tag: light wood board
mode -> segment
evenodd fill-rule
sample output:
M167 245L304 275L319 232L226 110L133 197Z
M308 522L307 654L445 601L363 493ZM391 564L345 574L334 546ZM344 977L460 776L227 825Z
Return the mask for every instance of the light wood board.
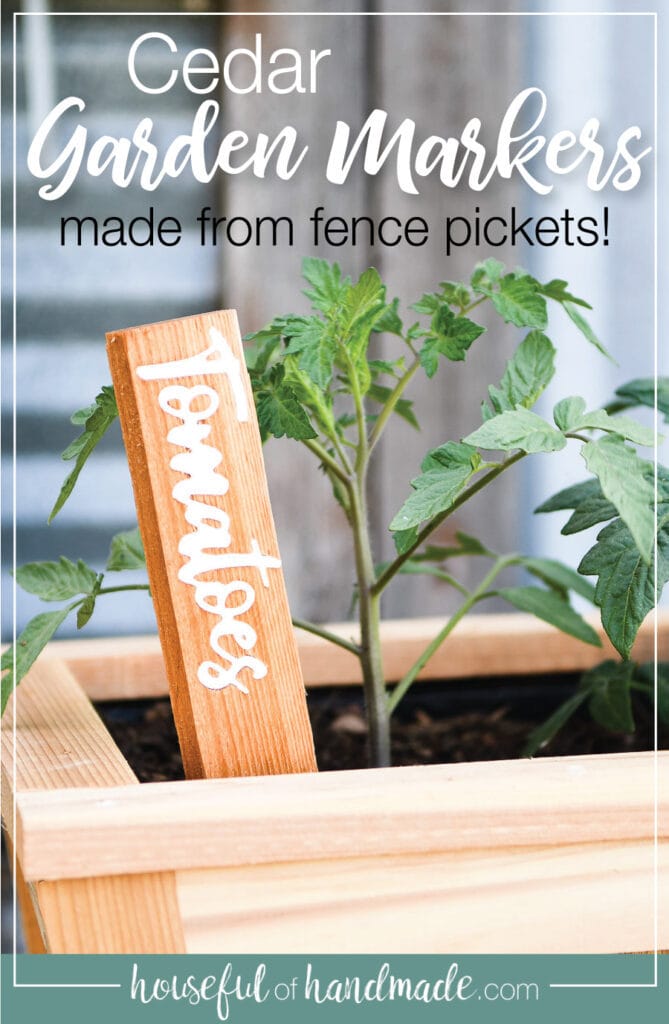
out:
M177 872L177 890L187 949L192 953L256 953L259 948L268 953L430 954L441 953L606 953L645 951L653 947L654 908L652 843L616 841L551 847L513 848L282 863L236 868ZM660 943L669 940L669 892L664 885L659 906ZM659 867L663 878L669 870L669 848L661 847Z
M62 792L57 802L40 792L20 793L17 844L26 877L79 877L84 874L222 866L473 849L569 845L576 842L651 841L653 826L654 756L631 754L424 766L254 778L161 783L107 788L103 802L94 791L81 789ZM662 786L659 795L661 837L669 831L669 752L657 755ZM76 847L69 840L74 829L78 836Z
M73 791L70 787L91 787L80 791L98 794L117 784L139 791L138 781L83 692L64 664L45 660L35 665L11 699L2 722L2 802L5 825L20 853L22 825L19 803L24 794L40 791L56 808L62 794ZM27 887L23 870L17 872L18 894L24 906L28 927L26 937L30 951L60 953L160 953L184 951L183 936L176 901L174 873L157 873L150 868L140 872L103 878L98 870L82 872L90 877L46 880L45 873L32 874ZM42 850L47 859L53 851L47 839ZM17 831L14 835L14 800L17 805ZM76 846L76 829L70 833L69 843Z
M108 353L131 476L175 720L187 776L193 778L315 771L315 758L302 678L293 635L267 488L255 409L235 312L223 311L108 333Z
M67 671L45 659L22 685L18 738L36 728L34 745L19 743L22 784L42 786L63 775L75 788L18 792L16 845L48 932L48 948L71 952L272 952L608 952L652 949L653 793L658 780L660 894L665 901L669 826L669 754L634 754L255 778L84 788L109 773L115 755L101 727L98 743L85 716L94 712ZM49 728L52 713L41 713L48 694L69 709ZM660 902L660 945L668 945L667 915ZM11 784L11 759L5 753L4 781ZM30 768L31 760L46 761L46 766Z
M587 619L603 640L603 646L598 648L568 636L530 615L510 614L472 615L461 622L448 640L433 656L419 675L419 681L464 679L514 675L525 677L530 687L534 676L549 673L582 671L609 657L617 657L604 635L598 613L587 615ZM169 690L158 637L148 636L54 641L47 650L65 661L91 698L97 700L164 696ZM351 653L312 634L297 630L295 635L304 678L308 688L326 685L361 685L360 663ZM381 625L384 668L389 683L400 679L443 625L443 619L435 618L388 620ZM634 657L641 662L654 658L654 624L652 614L641 627L633 652ZM657 611L659 657L669 658L669 608ZM329 629L347 639L357 640L357 626L353 623L328 624Z

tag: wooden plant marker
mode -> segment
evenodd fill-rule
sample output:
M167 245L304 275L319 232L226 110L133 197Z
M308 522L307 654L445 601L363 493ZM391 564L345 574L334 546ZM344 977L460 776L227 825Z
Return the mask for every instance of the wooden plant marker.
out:
M107 348L130 470L174 714L186 773L189 778L278 774L316 770L312 735L269 499L253 398L235 311L222 311L109 333Z

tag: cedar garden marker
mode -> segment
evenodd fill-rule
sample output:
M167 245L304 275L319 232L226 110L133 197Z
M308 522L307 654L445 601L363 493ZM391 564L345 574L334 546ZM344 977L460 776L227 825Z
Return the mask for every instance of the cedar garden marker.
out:
M312 736L269 500L251 386L245 367L235 311L216 312L107 334L109 356L175 718L187 777L276 774L316 770Z

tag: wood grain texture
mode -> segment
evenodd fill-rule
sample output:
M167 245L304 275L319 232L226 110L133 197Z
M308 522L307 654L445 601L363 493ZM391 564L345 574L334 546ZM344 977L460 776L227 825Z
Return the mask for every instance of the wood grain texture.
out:
M111 756L100 739L102 769L86 763L97 756L83 708L95 713L64 669L44 658L18 690L19 759L29 763L18 775L39 785L57 785L59 774L75 783L74 788L18 792L16 846L46 931L48 950L69 952L363 952L603 952L652 948L654 754L636 754L254 778L86 787L86 774L98 781L109 774ZM669 837L669 754L657 755L659 794L660 944L668 945L666 908ZM83 706L60 726L44 734L38 708L48 692ZM50 769L29 767L40 747L20 744L23 727L29 734L36 721L48 745ZM25 721L20 696L30 694ZM89 739L78 741L79 727Z
M2 758L3 806L11 806L11 792L14 786L17 793L33 790L49 791L77 787L97 787L136 784L136 778L86 696L64 663L47 657L38 660L12 697L2 721ZM13 728L16 716L16 763L14 776L14 755Z
M142 788L100 719L67 667L54 659L42 658L35 664L11 699L2 722L2 802L4 823L11 838L15 840L20 862L23 828L19 806L23 794L38 792L56 809L63 794L74 791L99 794L119 784L136 792ZM177 906L174 874L154 872L150 864L144 872L122 873L114 879L100 877L99 867L93 862L81 873L88 877L46 880L38 873L27 882L21 865L16 879L30 951L74 953L163 953L184 951L183 937ZM70 831L69 845L76 845L76 829ZM46 859L53 853L47 840L43 850ZM16 831L14 835L14 804L16 800Z
M152 954L185 952L183 930L176 900L175 875L168 873L145 872L143 873L37 882L35 888L41 914L44 921L49 953L102 954Z
M545 673L582 671L615 654L605 636L597 612L586 617L604 641L602 649L585 644L528 615L512 614L471 615L461 622L447 642L435 653L419 676L420 681L515 675L525 677L530 687L535 676ZM48 650L66 662L81 685L93 700L136 698L163 696L169 691L158 637L128 637L55 641ZM295 636L306 687L329 685L358 685L362 682L359 661L348 652L311 634L297 630ZM410 667L444 623L442 618L386 620L381 626L384 668L388 682L397 681ZM641 662L653 659L654 639L654 622L651 614L640 629L633 654ZM658 651L661 659L669 657L669 608L658 609ZM351 622L327 625L331 631L349 639L357 639L357 626Z
M291 124L312 148L298 174L270 190L262 179L240 174L226 178L218 214L291 215L295 225L294 245L288 246L283 232L276 247L267 244L222 251L224 301L236 306L245 331L259 330L274 316L291 311L308 314L309 302L301 293L300 263L304 255L339 261L344 273L356 276L373 265L387 282L389 297L399 296L405 324L414 322L408 306L442 280L468 280L476 260L493 254L513 267L520 258L512 246L464 245L445 254L444 218L499 215L521 199L523 190L511 181L491 180L483 192L444 188L436 174L414 178L420 196L407 194L398 187L394 152L377 175L364 174L360 152L344 184L329 183L322 172L338 120L349 124L353 141L374 108L389 111L385 135L388 140L406 117L416 123L416 145L433 134L458 137L471 117L481 117L486 145L495 148L494 134L510 98L523 88L522 35L514 18L445 17L295 18L255 19L247 1L224 24L224 47L253 46L253 33L261 28L267 47L330 48L333 54L319 66L318 103L305 103L303 95L236 95L227 89L222 101L226 120L269 126ZM268 442L265 459L292 609L297 617L336 621L347 615L354 572L349 528L314 457L301 446L282 440ZM408 390L422 428L420 434L396 416L375 454L369 508L377 563L395 555L388 524L405 501L425 453L450 438L465 437L477 424L476 415L488 385L498 381L520 335L497 321L494 332L478 340L468 352L466 368L445 363L433 382L419 372ZM519 549L520 476L512 471L495 482L495 505L505 513L490 518L487 501L472 502L440 530L440 543L453 540L451 526L477 534L496 551ZM385 245L361 228L354 244L327 244L322 231L315 247L311 215L321 205L326 217L371 217L377 225L383 217L423 217L431 230L424 246ZM383 596L387 616L438 614L454 609L459 595L431 577L405 576ZM373 334L370 349L373 359L395 359L405 351L399 342ZM364 0L340 0L337 11L368 11ZM444 4L425 0L416 9L443 13ZM312 10L309 0L294 0L290 10ZM495 323L483 307L473 315L484 324ZM307 503L293 481L304 481L310 497ZM514 9L509 0L496 0L499 11ZM473 572L465 566L466 582L473 582Z
M300 953L312 955L322 953L489 953L609 953L646 950L653 946L653 855L652 842L583 843L556 847L514 848L311 861L177 873L177 889L187 951L191 953ZM664 886L659 907L660 943L669 941L669 893ZM669 868L669 848L665 844L660 850L660 869L664 878Z
M480 118L486 146L494 144L494 136L510 98L523 88L522 32L505 24L517 19L502 17L439 16L415 18L388 17L371 19L371 59L368 65L368 110L377 107L389 112L388 133L408 117L416 124L416 145L433 135L458 137L471 117ZM412 400L422 430L414 431L396 415L392 417L375 455L370 474L375 561L382 562L395 557L394 544L388 525L411 493L409 480L416 476L426 452L448 440L466 436L478 422L478 409L490 383L497 383L521 335L483 305L471 313L473 320L490 329L471 346L464 366L445 362L431 381L419 370L405 395ZM389 161L378 175L368 179L365 212L379 219L388 213L404 220L418 213L430 227L427 243L418 248L376 245L367 255L368 264L378 268L391 296L398 296L405 325L414 321L408 305L443 280L468 281L476 261L492 255L512 267L523 259L509 243L493 249L473 233L468 244L446 251L445 219L462 217L470 223L476 210L483 220L522 202L522 189L516 182L492 177L485 189L474 194L467 187L445 188L437 173L415 180L419 197L398 188L395 161ZM522 550L523 495L519 485L522 471L518 466L496 480L492 488L451 515L432 538L435 544L451 545L456 529L478 536L495 551ZM459 594L433 577L408 575L389 588L384 596L384 614L394 617L410 614L445 615L460 604ZM371 343L375 358L393 359L402 353L396 341L387 335ZM468 588L477 580L476 559L461 559L457 571ZM443 12L446 6L437 0L422 0L420 11ZM496 0L496 11L514 9L508 0ZM501 513L490 515L491 501ZM455 4L454 9L467 10L469 5Z
M102 801L92 789L63 791L57 802L38 792L20 793L17 844L26 878L80 877L85 874L174 869L463 850L650 840L653 834L654 755L634 754L410 767L244 779L200 780L108 788ZM658 754L660 834L664 841L669 835L669 753ZM76 829L77 846L69 840Z
M42 954L46 952L42 926L38 916L38 906L34 886L30 886L24 878L20 863L14 856L13 844L7 832L4 837L7 851L7 859L13 870L13 879L22 928L23 939L26 951L32 954Z
M273 567L258 568L248 557L253 550L278 560L278 548L269 502L254 404L234 312L224 311L108 334L108 354L115 388L175 718L187 776L194 778L310 771L316 767L304 690L281 569ZM198 357L218 339L231 370L216 369L216 362L206 361L207 372L191 373L181 366L157 379L145 367ZM205 666L214 666L215 671L233 673L222 688L211 689L202 676ZM233 558L231 566L204 570L213 551L218 559ZM236 668L228 662L252 656L258 668ZM203 505L218 511L209 518L202 511ZM178 577L191 571L191 582Z
M288 244L285 230L278 231L277 246L268 243L238 247L220 247L222 300L236 307L244 333L261 329L275 316L289 312L308 315L311 303L302 293L301 262L307 256L339 260L345 273L357 276L371 263L365 240L356 246L314 245L310 217L318 206L325 206L328 217L368 213L367 176L355 170L343 185L326 181L325 163L337 121L342 119L359 128L369 112L367 86L370 63L368 39L376 18L316 17L254 17L254 10L277 11L277 4L263 2L259 8L247 0L222 21L223 45L226 52L236 47L253 47L255 32L261 31L266 52L287 46L305 54L311 49L333 51L318 67L317 95L263 93L240 95L226 89L220 100L226 124L254 124L273 135L278 126L290 124L310 149L297 174L268 188L267 181L250 174L228 175L221 184L218 214L291 218L294 228L293 245ZM350 602L354 570L350 530L315 457L303 445L284 439L270 439L265 448L267 475L293 615L324 620L344 617ZM332 10L366 11L365 0L340 0ZM292 0L290 11L317 10L309 0Z

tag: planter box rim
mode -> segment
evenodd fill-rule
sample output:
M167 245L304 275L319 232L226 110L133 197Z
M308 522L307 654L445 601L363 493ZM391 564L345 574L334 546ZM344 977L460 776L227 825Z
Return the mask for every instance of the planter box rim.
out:
M48 879L209 866L213 860L220 866L390 854L428 853L432 851L553 846L595 841L651 841L653 833L653 792L655 753L651 752L405 767L291 775L153 783L112 787L25 791L17 794L17 849L27 880ZM669 832L669 798L658 806L663 839ZM656 761L663 772L669 771L669 752L658 752ZM70 838L77 833L76 849Z
M529 678L540 674L583 671L610 657L619 658L603 634L598 612L584 616L604 640L601 649L561 633L549 624L523 613L474 614L465 618L423 669L417 681L512 675ZM44 657L54 656L66 662L92 701L167 696L167 684L157 635L119 638L90 638L54 641L47 647ZM306 687L333 685L353 686L361 684L360 665L351 653L303 630L295 630ZM388 620L382 623L383 658L387 681L395 682L405 674L444 623L443 617ZM669 650L669 607L650 614L642 626L632 655L640 661L653 660L656 637L659 645ZM327 628L348 638L355 637L354 623L333 623Z
M16 779L18 887L33 951L129 953L354 952L617 952L652 948L653 865L661 871L663 894L669 844L669 754L654 752L199 781L140 785L66 664L48 656L37 661L10 707L17 712L18 757L14 763L11 736L2 745L3 803L9 808ZM653 793L659 784L659 849L654 849ZM667 946L669 913L660 912L660 945Z

